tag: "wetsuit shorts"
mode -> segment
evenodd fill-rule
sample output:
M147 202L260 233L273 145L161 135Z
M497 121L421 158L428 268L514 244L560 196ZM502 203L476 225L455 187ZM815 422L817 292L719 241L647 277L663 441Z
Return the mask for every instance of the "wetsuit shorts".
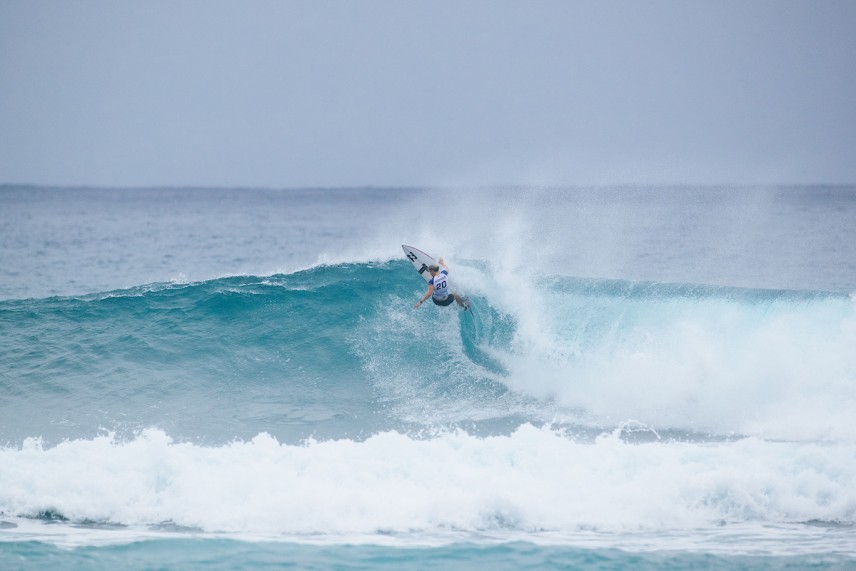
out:
M442 306L448 306L454 302L454 295L449 294L444 299L440 300L432 296L432 300L435 305Z

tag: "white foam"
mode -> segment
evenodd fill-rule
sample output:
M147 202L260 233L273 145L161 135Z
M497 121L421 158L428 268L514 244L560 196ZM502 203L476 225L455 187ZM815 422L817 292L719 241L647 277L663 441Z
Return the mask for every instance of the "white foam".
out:
M760 522L782 524L815 520L853 525L856 521L856 446L771 442L752 438L726 444L671 443L627 444L616 435L604 435L592 444L579 443L555 430L524 425L511 435L480 438L460 431L422 439L393 432L378 433L364 441L340 440L287 445L266 434L215 448L175 442L164 432L152 428L128 443L109 436L71 441L47 449L37 440L27 440L21 448L0 448L0 513L5 517L31 517L49 511L74 521L109 522L132 526L170 523L211 532L281 534L341 534L513 530L530 533L594 530L615 532L705 529L728 523Z
M766 305L712 298L696 300L673 297L634 300L611 297L602 302L592 295L575 299L573 294L534 289L529 292L531 301L514 308L500 301L497 305L514 316L518 324L514 347L503 357L510 374L504 381L514 391L541 399L551 399L568 408L586 411L587 419L601 426L614 424L626 418L636 418L651 426L794 440L856 440L856 314L854 302L839 298Z

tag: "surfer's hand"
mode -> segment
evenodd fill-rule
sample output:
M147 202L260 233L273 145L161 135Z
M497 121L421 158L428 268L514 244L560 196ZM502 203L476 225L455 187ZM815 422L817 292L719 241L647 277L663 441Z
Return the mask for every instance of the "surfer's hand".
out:
M414 309L419 308L419 306L423 303L421 300L414 305Z

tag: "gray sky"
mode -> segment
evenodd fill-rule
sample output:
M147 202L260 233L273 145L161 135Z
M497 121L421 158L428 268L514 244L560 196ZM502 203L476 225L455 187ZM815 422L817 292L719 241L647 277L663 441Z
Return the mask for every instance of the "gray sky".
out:
M856 183L856 1L490 1L409 2L405 1L83 1L1 0L0 5L0 182L73 185L152 185L281 186L680 183Z

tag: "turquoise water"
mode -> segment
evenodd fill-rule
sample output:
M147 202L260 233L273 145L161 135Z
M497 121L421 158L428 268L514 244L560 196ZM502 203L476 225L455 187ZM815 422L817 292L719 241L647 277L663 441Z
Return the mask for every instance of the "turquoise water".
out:
M631 553L615 549L588 549L553 546L540 546L524 543L504 543L499 545L467 544L429 548L405 548L393 549L377 546L313 546L277 543L253 543L209 539L195 541L173 540L102 547L85 547L69 551L39 543L0 544L0 564L6 569L60 567L70 570L150 569L155 568L182 569L300 569L309 571L330 569L353 570L390 570L409 569L442 570L493 569L499 571L581 569L608 571L630 569L660 571L691 569L712 570L741 569L779 570L842 569L852 568L852 559L836 555L815 555L784 558L771 558L672 552Z
M856 566L856 307L846 284L856 283L850 240L856 213L856 192L843 189L768 191L611 191L595 201L589 192L515 194L497 190L492 220L449 218L442 229L467 240L432 239L432 221L399 219L435 194L427 191L121 191L4 189L2 214L4 277L0 311L0 568L246 568L357 569L361 568L834 569ZM401 254L399 244L412 242L448 259L455 286L473 301L473 312L427 306L413 310L426 285ZM592 218L624 220L629 228L586 246L580 229L566 226L584 210ZM582 263L555 243L608 252L622 242L626 277L613 277L616 260ZM743 221L747 203L765 214L770 228L799 229L798 236L772 244ZM724 227L741 228L741 263L734 263L736 233L721 234Z

